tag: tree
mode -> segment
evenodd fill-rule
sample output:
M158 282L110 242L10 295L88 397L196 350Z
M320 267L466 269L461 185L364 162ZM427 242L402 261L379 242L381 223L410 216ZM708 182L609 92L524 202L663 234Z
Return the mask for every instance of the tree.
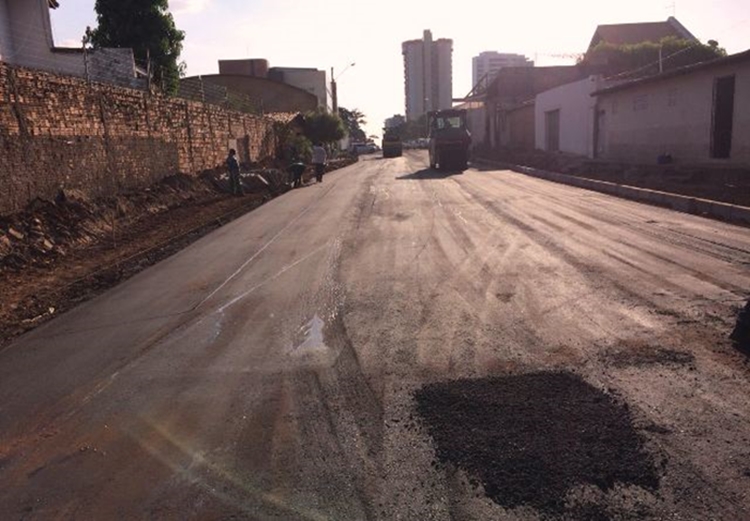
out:
M357 109L349 110L339 106L339 115L349 136L353 142L366 142L366 136L365 132L361 127L366 124L365 115Z
M340 117L319 109L319 110L307 113L304 118L304 133L307 138L314 143L329 143L341 140L346 136L346 130L343 122Z
M616 74L630 78L641 77L659 73L661 64L661 71L666 71L700 62L708 61L726 56L726 51L718 46L718 42L711 40L708 44L704 44L674 37L666 37L658 43L650 42L644 42L637 44L614 45L606 42L601 42L584 56L580 63L584 65L605 66L608 74Z
M143 62L150 58L154 80L168 93L175 93L179 85L179 79L184 70L184 63L178 63L185 34L176 28L172 15L168 12L168 0L96 0L95 7L98 25L89 35L94 48L113 47L128 47L133 49L136 60Z

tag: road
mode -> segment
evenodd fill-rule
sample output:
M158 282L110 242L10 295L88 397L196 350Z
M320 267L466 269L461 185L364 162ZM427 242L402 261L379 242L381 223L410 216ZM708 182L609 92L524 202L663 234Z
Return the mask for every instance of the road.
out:
M423 152L408 152L404 157L386 160L373 156L326 176L323 183L292 191L226 226L103 295L26 334L0 352L0 518L15 519L538 519L542 513L529 504L512 508L492 500L469 470L439 461L434 438L416 410L415 395L427 383L554 371L573 374L627 406L635 429L660 471L656 490L625 484L603 489L581 484L569 494L586 496L611 518L736 519L750 518L750 365L726 340L750 287L750 232L742 228L502 171L471 169L461 174L441 175L428 169Z

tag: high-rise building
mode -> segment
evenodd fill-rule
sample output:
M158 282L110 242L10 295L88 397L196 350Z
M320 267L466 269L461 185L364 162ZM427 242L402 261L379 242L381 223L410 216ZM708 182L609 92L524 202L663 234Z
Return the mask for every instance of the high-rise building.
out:
M403 42L402 49L404 60L405 82L406 114L407 121L415 121L429 111L447 109L452 107L452 59L453 43L451 39L443 39L433 40L431 31L425 29L423 39Z
M472 78L472 85L476 85L486 74L490 78L494 75L501 69L505 67L534 67L534 62L522 55L507 53L500 53L493 51L489 51L481 53L472 59L472 67L473 71Z

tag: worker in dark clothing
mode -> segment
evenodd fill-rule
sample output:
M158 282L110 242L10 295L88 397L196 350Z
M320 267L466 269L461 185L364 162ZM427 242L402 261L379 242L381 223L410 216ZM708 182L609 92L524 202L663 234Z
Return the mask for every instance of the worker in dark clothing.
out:
M288 168L290 175L292 188L296 188L302 185L302 176L306 168L305 164L298 160L295 160Z
M236 149L230 149L226 162L229 173L229 178L230 192L234 195L242 195L242 190L240 176L240 169L236 154Z

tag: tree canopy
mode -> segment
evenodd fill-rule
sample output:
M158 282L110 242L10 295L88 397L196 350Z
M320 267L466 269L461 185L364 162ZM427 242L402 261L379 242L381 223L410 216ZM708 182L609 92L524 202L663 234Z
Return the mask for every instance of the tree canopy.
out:
M650 75L660 72L659 65L661 56L662 71L666 71L700 62L707 61L726 56L726 51L713 40L706 44L673 37L663 38L659 43L649 42L644 42L637 44L615 45L606 42L602 42L589 51L582 59L581 63L587 65L606 65L608 73L631 77L638 77Z
M320 109L319 110L306 113L304 119L304 133L307 138L314 143L329 143L341 140L346 136L346 131L344 123L339 116L327 112Z
M361 127L367 123L364 114L357 109L349 110L339 106L339 115L349 136L353 142L366 142L366 133Z
M185 34L176 28L173 17L168 10L168 0L96 0L95 9L97 16L98 26L87 35L94 47L132 47L137 61L144 62L150 57L154 81L162 87L165 92L174 93L177 89L184 64L177 64Z

